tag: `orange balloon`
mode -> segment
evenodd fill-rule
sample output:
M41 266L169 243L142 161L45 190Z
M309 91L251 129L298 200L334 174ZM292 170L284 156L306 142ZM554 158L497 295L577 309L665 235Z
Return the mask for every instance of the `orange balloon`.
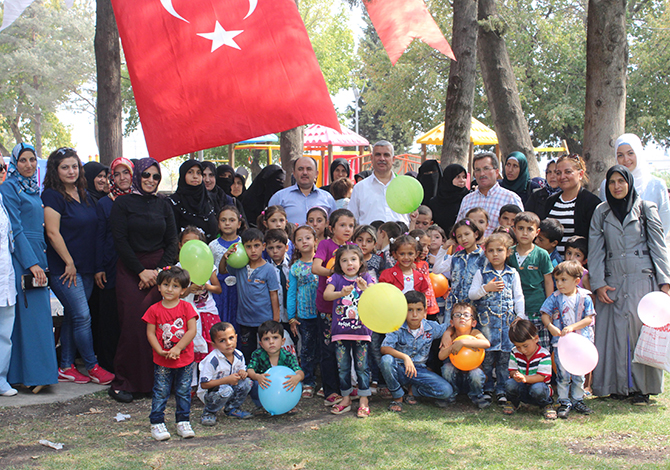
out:
M431 273L429 275L435 296L436 297L442 297L448 293L450 289L448 280L444 275Z
M472 349L464 346L457 354L450 354L451 363L458 369L462 371L470 371L475 369L481 365L485 356L485 349ZM470 335L463 335L456 338L454 341L465 339L475 339L475 337Z
M326 264L326 269L333 269L335 262L335 257L332 257Z

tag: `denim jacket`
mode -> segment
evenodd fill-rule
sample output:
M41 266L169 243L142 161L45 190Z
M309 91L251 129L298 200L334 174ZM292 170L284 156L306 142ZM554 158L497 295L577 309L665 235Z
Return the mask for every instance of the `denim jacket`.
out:
M451 262L451 289L448 297L445 311L450 313L454 304L458 302L470 302L468 294L474 276L477 271L482 268L486 260L483 249L479 246L468 255L465 250L460 250L453 255Z
M514 297L512 291L512 287L516 273L514 269L506 264L501 274L493 269L487 260L482 269L482 286L496 278L501 276L506 288L499 292L490 292L485 296L474 302L477 309L478 327L492 345L486 350L495 351L511 352L513 345L509 337L509 326L516 317L514 309Z
M400 329L388 334L387 333L381 347L390 347L409 356L415 365L425 365L430 351L433 340L441 338L450 324L448 323L440 324L437 322L423 319L421 324L420 331L417 337L412 334L405 322ZM401 362L401 360L396 358L396 361Z

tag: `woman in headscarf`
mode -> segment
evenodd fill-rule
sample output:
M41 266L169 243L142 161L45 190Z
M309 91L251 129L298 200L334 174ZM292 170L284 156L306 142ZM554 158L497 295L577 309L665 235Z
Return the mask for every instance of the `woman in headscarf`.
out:
M518 151L514 151L508 155L505 161L504 172L504 177L500 185L504 188L516 193L521 199L524 205L533 190L540 187L537 183L532 183L529 173L527 160L524 154Z
M624 165L615 165L607 171L605 194L607 199L597 207L591 219L589 249L589 274L591 286L596 296L595 342L600 358L597 366L593 373L593 391L595 395L621 399L631 396L634 404L644 405L649 403L649 395L662 393L663 370L632 362L633 356L642 327L642 323L637 314L637 306L643 296L654 291L670 292L670 267L662 224L655 204L644 200L637 194L632 173Z
M330 192L330 187L332 183L339 179L344 178L349 178L351 173L349 162L344 158L337 158L332 161L329 170L329 184L321 187L320 189Z
M239 200L246 191L246 182L247 176L241 173L235 173L233 184L231 188L231 195Z
M427 202L433 214L433 221L443 229L446 233L450 233L451 229L455 223L463 198L470 192L466 186L467 180L467 171L463 166L454 163L447 166L444 170L440 179L436 195Z
M243 218L246 219L242 205L238 198L240 194L244 192L244 179L242 179L242 189L236 193L237 183L237 179L242 177L236 174L229 193L227 193L217 183L217 177L216 175L217 169L213 162L209 161L202 161L203 175L203 181L215 205L217 216L220 209L227 205L233 205L239 210ZM221 165L225 167L228 165Z
M372 175L372 170L364 170L354 175L355 184L356 183L358 183L364 179Z
M109 168L96 161L90 161L83 166L87 184L88 193L92 200L97 203L100 199L106 196L109 192L109 184L108 180L109 172Z
M545 175L546 177L545 184L540 184L538 189L534 189L525 203L524 201L524 210L533 212L541 218L545 212L545 208L547 200L549 197L561 191L556 174L556 160L550 160L547 165Z
M417 178L422 185L424 192L424 198L422 202L423 205L427 205L430 200L437 194L439 183L442 176L442 169L439 162L431 158L420 165Z
M635 189L637 193L643 200L655 203L662 222L665 238L670 234L670 204L667 187L663 180L651 174L651 168L650 168L639 137L633 134L623 134L615 141L615 148L617 163L626 167L633 175L635 182ZM605 196L606 182L602 181L600 188L600 196L602 200Z
M139 159L134 168L131 194L117 198L114 202L109 220L119 260L117 264L117 296L119 323L121 331L114 363L116 376L108 393L116 401L127 402L133 401L133 393L149 394L153 387L153 364L151 348L146 338L146 324L141 320L148 307L161 300L161 296L156 287L158 270L172 264L177 257L177 231L170 202L156 195L161 178L160 165L152 158Z
M169 198L174 214L175 223L178 231L182 230L188 226L194 226L203 230L208 243L217 237L218 232L217 207L203 183L202 164L199 160L189 159L180 166L179 173L180 174L177 189Z
M11 357L0 352L0 358L4 357L8 361L9 369L7 376L8 383L41 388L58 382L58 367L56 357L49 293L47 286L23 291L21 287L21 276L33 276L41 286L47 282L45 271L47 267L46 244L44 233L44 216L37 173L37 156L33 145L22 143L14 147L9 164L6 181L0 187L4 205L7 210L13 234L13 245L12 262L15 275L15 288L19 295L15 308L15 317L11 333ZM0 384L0 392L7 392Z
M232 166L223 164L225 165L219 165L216 169L217 184L226 194L230 195L231 191L231 187L233 183L233 179L235 172L234 168Z
M275 193L283 188L286 174L280 166L276 165L269 165L264 167L241 198L241 199L249 224L253 226L259 215L267 206L270 199Z

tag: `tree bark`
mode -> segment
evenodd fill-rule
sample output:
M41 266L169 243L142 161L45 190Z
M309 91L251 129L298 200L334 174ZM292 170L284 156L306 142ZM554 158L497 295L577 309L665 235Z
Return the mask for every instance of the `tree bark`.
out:
M303 155L304 139L304 126L301 126L282 132L280 136L280 159L282 168L286 171L285 187L291 186L291 178L293 167L292 160Z
M441 154L441 164L445 166L452 163L457 163L468 169L471 122L474 103L474 94L476 78L477 54L477 35L478 31L477 16L477 0L453 0L453 8L452 49L456 58L450 65L449 77L446 98L444 136Z
M121 98L120 69L121 63L119 34L111 3L111 0L97 0L96 25L96 31L94 43L96 57L97 77L97 131L100 162L105 165L110 165L113 160L123 155L122 142L122 105Z
M529 170L531 177L539 176L539 170L530 136L528 125L522 109L516 84L516 78L509 57L505 41L503 37L506 27L504 21L498 16L495 0L479 0L478 13L479 33L477 45L477 54L492 116L501 151L504 157L513 151L521 151L527 157Z
M628 57L628 49L625 20L626 12L626 0L590 0L588 5L587 34L587 66L583 155L585 160L590 181L589 190L597 191L601 182L605 177L607 169L615 163L614 143L616 138L623 133L625 128L626 76Z

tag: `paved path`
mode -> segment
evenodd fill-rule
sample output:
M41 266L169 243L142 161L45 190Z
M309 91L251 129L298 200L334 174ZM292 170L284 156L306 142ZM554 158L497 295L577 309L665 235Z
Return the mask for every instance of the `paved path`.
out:
M109 384L105 386L91 383L87 384L77 384L69 382L59 382L59 383L45 387L36 395L29 388L18 388L19 393L12 397L4 397L0 396L0 407L15 407L60 402L64 402L86 395L105 390L109 388Z

